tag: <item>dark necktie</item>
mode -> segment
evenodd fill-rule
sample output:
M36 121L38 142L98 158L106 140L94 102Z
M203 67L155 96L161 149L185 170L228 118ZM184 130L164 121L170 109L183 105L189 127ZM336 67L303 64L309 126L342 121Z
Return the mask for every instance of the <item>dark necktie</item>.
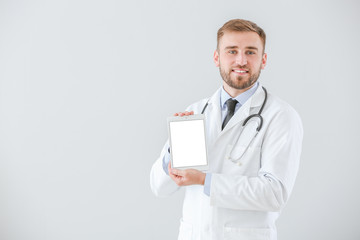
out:
M238 102L237 100L234 100L230 98L226 101L227 109L227 114L224 120L222 125L222 129L224 129L226 125L232 117L233 116L235 111L235 107Z

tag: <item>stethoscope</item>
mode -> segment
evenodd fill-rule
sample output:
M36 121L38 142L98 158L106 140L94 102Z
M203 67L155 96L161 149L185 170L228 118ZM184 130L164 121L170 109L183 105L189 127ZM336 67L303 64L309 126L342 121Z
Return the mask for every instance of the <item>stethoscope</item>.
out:
M264 92L264 99L261 107L258 113L250 115L245 119L242 125L243 129L229 153L226 157L233 162L238 164L239 166L240 162L236 161L230 157L234 149L234 146L236 146L243 132L246 125L249 121L250 119L257 118L259 119L259 123L256 129L257 130L253 132L252 137L247 140L241 141L244 143L242 144L246 146L241 154L237 159L240 159L249 147L253 140L261 129L263 124L263 118L261 114L266 104L267 100L267 95L268 97L267 91L263 86L262 88ZM205 114L204 113L208 105L209 100L208 100L202 110L201 114Z

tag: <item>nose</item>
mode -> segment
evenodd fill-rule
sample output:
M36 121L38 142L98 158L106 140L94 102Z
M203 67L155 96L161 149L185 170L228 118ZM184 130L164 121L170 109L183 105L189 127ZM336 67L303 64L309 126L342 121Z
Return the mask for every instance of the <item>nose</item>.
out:
M243 66L247 64L247 59L245 54L241 52L239 52L236 57L236 64L241 65L239 66Z

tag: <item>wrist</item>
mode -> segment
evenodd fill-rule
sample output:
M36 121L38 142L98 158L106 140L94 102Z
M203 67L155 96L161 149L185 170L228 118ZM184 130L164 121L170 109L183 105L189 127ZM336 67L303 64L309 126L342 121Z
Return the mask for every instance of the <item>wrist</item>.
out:
M205 173L201 173L200 176L200 184L202 185L206 184L205 183L206 174Z

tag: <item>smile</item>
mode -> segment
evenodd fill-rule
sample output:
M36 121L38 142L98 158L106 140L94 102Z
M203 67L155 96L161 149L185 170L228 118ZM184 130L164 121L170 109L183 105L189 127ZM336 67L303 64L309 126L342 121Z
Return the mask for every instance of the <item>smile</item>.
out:
M241 69L233 69L232 71L236 73L242 74L246 73L250 72L249 71Z

